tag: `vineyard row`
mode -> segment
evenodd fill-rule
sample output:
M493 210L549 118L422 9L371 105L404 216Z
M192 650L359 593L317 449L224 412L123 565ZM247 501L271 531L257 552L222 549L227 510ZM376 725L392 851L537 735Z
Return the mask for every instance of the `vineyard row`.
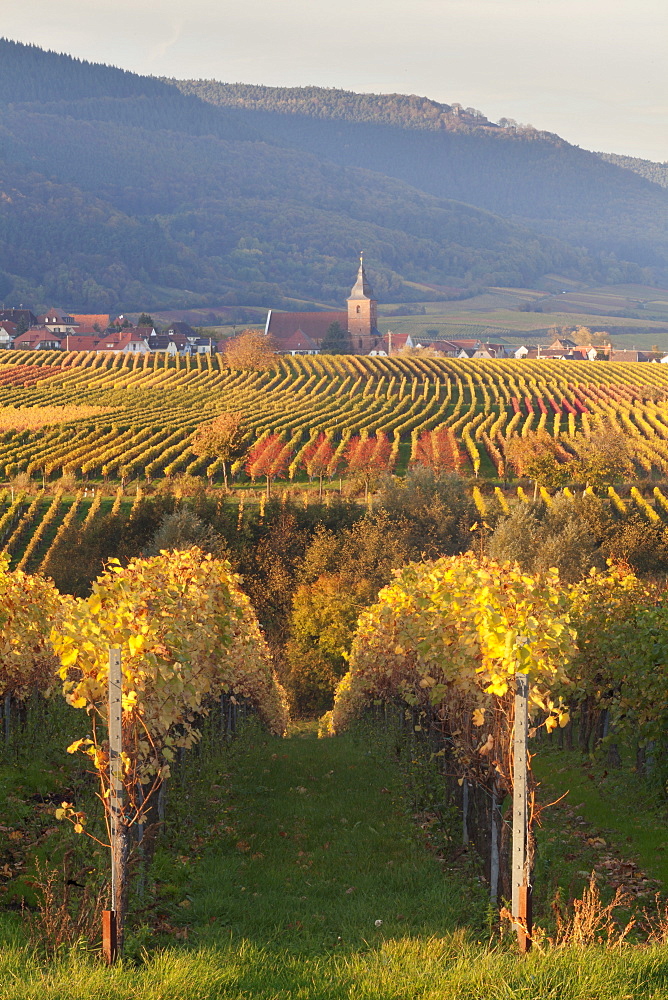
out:
M63 357L55 352L4 352L0 358L0 415L12 416L11 429L0 430L0 476L9 479L21 472L47 478L65 473L125 481L141 475L148 479L184 473L212 478L221 473L221 463L197 456L191 446L196 428L221 413L235 409L243 413L246 451L257 441L277 433L295 456L322 432L342 450L352 436L388 435L397 456L402 442L404 465L414 455L420 433L439 427L451 427L474 474L503 476L508 438L542 430L559 441L564 461L577 452L577 435L588 436L599 421L626 434L638 467L648 473L668 469L668 374L662 366L550 361L462 361L445 359L329 357L281 358L274 368L264 371L229 371L217 357L176 358L78 353ZM42 413L44 427L16 429L16 408ZM97 406L95 417L88 410L71 420L73 408ZM66 423L57 408L68 407Z

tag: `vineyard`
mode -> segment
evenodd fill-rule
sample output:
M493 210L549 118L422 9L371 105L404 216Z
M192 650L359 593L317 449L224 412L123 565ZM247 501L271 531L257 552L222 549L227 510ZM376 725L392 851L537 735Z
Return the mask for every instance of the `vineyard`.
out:
M537 431L551 435L564 462L577 453L578 445L601 421L627 436L638 474L663 474L668 465L668 373L661 365L546 361L466 361L410 357L375 358L351 356L283 357L269 371L229 370L217 357L171 358L161 355L116 355L50 352L4 352L0 360L0 475L7 481L22 472L45 481L69 472L85 480L147 481L184 474L222 480L223 460L199 454L193 449L196 428L225 412L243 413L244 446L232 466L233 475L242 476L250 449L277 435L284 453L282 477L305 476L307 454L321 435L333 446L330 470L339 469L351 439L384 435L390 443L389 464L399 474L416 458L421 434L447 427L462 448L464 472L492 480L505 474L507 441Z
M569 781L562 773L575 753L589 781L610 774L614 814L631 813L646 788L666 788L662 755L668 712L665 662L668 495L663 461L668 460L668 374L657 366L343 358L284 359L268 371L228 371L217 361L74 355L63 360L0 358L4 484L0 484L1 705L0 776L9 792L1 836L0 931L30 942L30 982L38 982L41 951L63 956L67 945L103 951L154 967L153 947L184 956L224 944L233 967L248 940L271 941L279 979L287 962L304 961L304 982L320 976L305 954L327 955L329 983L340 981L339 954L387 956L410 941L440 941L451 919L454 949L489 935L501 957L535 944L538 955L520 970L569 954L586 963L607 937L622 965L668 943L668 913L653 922L648 892L661 889L660 857L633 881L625 853L637 831L592 831L582 846L571 829L561 830L529 763L534 754L561 797ZM629 443L628 475L587 485L575 478L560 487L509 481L512 447L539 429L563 466L613 431ZM635 885L633 948L621 956L628 885ZM597 985L573 997L629 995L627 979L603 993ZM577 920L585 901L598 915L583 937ZM508 996L548 996L544 982L527 993L521 982ZM424 951L411 958L411 981L423 977ZM358 489L341 496L338 475L358 478ZM268 961L250 958L248 975L267 976ZM47 908L59 884L63 923ZM407 475L373 480L373 469L409 471ZM248 995L279 995L274 985L263 991L248 979ZM199 995L238 996L236 972L229 988ZM552 908L562 888L567 893L563 919ZM270 479L296 480L271 497ZM319 723L290 720L290 712L319 715ZM327 738L309 744L285 735L316 735ZM247 484L266 476L266 493ZM235 457L217 446L233 439Z

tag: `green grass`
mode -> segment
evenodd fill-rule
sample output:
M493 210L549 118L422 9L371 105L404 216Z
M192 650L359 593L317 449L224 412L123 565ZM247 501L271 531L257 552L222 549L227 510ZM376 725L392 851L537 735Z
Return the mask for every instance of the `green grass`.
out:
M199 1000L369 1000L515 1000L663 1000L668 994L668 973L665 948L656 947L633 952L608 952L598 949L570 949L544 957L537 953L522 961L508 952L489 952L456 934L427 940L408 937L371 944L363 951L311 959L301 956L290 957L247 941L185 952L174 949L163 952L138 969L119 966L109 971L76 954L45 972L17 948L6 948L0 957L0 978L4 997L19 1000Z
M149 897L136 904L126 961L110 970L76 947L49 965L26 947L18 913L1 922L0 995L4 1000L232 1000L367 1000L422 998L429 1000L621 1000L668 997L668 953L659 947L613 951L572 948L520 960L509 943L490 945L485 932L484 892L473 871L450 871L426 848L413 821L399 769L376 751L369 735L317 741L312 726L301 725L288 740L271 739L253 728L223 753L213 748L213 735L174 778L168 801L171 832L153 864Z
M630 761L624 760L621 768L608 767L601 761L596 762L576 751L540 749L531 764L543 787L543 802L569 792L562 807L580 816L622 854L637 861L643 871L660 882L664 891L668 891L668 820L665 801L661 804L661 788L652 790L651 786L638 778Z

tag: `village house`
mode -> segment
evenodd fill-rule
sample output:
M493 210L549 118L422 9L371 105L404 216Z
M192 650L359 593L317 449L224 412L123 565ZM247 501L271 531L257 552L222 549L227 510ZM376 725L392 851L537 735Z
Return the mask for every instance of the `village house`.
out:
M98 340L95 350L99 352L145 353L149 353L150 350L147 337L137 333L137 331L131 328L112 333L106 334Z
M210 337L204 337L198 336L193 340L189 340L191 354L214 354L218 349L218 344Z
M176 333L158 334L153 330L151 334L146 339L150 352L165 352L171 356L182 355L190 352L190 347L185 337L181 334Z
M110 314L72 314L77 326L77 332L82 332L83 329L92 329L101 334L110 326Z
M371 356L390 356L406 349L423 346L414 342L410 334L397 334L390 332L382 336L376 347L369 352Z
M615 349L610 351L609 359L615 363L624 362L649 362L653 356L651 352L646 352L629 349Z
M16 337L13 342L13 348L20 350L59 350L61 347L61 336L52 332L46 328L42 326L31 328Z
M7 349L11 346L17 334L17 324L8 320L0 321L0 349Z
M43 315L38 317L36 325L44 327L54 334L60 334L75 333L78 325L74 317L58 309L51 308Z
M9 321L15 323L17 327L22 326L26 329L37 325L37 317L31 310L20 307L0 310L0 322Z
M61 349L67 352L90 351L96 350L98 342L100 338L99 334L89 332L85 334L78 333L76 334L67 334L61 341Z
M297 330L287 338L281 341L277 345L277 353L281 354L300 355L313 355L319 353L319 349L317 344L301 330Z

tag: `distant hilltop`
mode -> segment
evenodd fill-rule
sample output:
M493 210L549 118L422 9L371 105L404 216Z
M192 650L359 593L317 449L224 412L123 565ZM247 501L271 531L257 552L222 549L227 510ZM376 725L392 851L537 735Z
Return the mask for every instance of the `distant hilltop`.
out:
M315 88L282 89L204 81L164 81L5 40L0 42L0 302L59 302L64 309L84 313L207 308L336 309L348 293L350 261L363 246L374 263L372 281L379 302L394 304L451 299L448 290L494 286L533 288L549 273L586 283L668 283L668 192L653 166L609 160L573 146L557 136L505 119L491 123L481 111L412 95L373 95Z

